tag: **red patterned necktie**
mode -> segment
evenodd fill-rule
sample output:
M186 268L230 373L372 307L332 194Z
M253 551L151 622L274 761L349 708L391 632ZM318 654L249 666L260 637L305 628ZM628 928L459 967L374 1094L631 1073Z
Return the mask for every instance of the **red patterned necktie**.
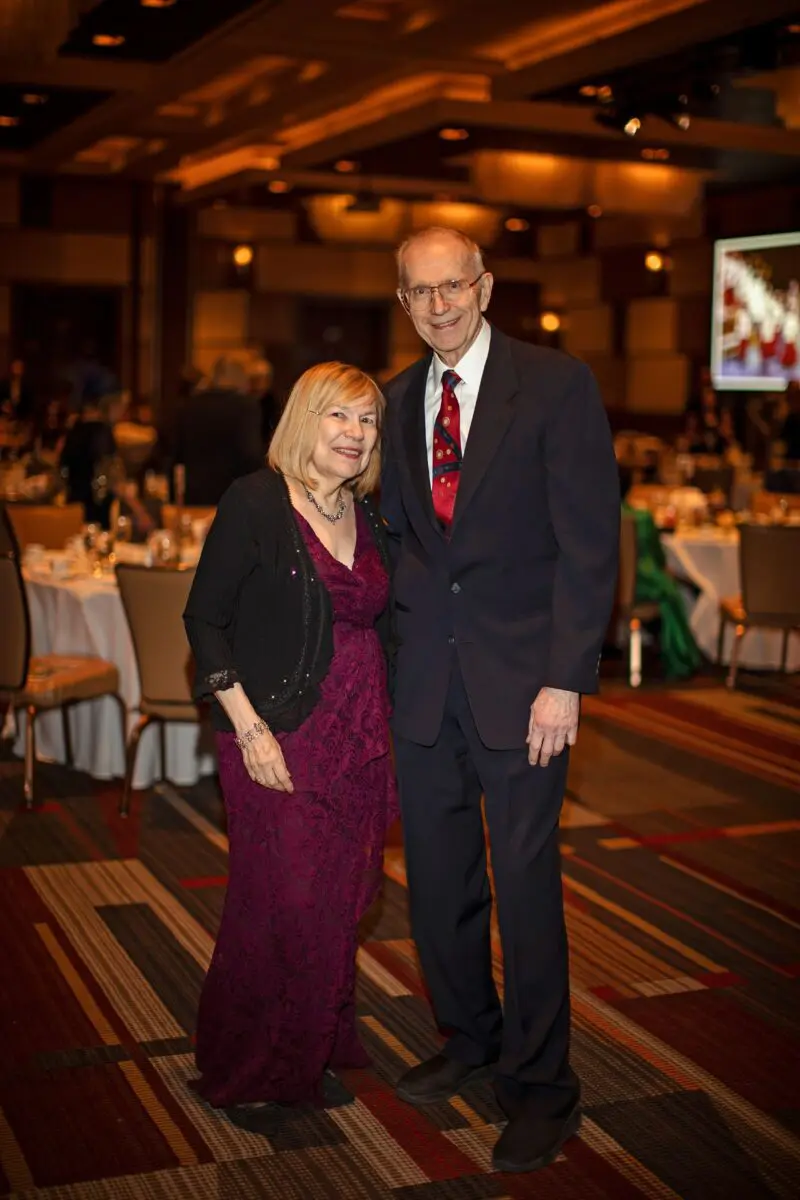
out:
M442 376L442 397L439 411L434 424L432 458L432 473L433 505L436 516L446 531L451 525L460 475L462 456L460 425L460 408L454 389L462 381L454 370L446 370Z

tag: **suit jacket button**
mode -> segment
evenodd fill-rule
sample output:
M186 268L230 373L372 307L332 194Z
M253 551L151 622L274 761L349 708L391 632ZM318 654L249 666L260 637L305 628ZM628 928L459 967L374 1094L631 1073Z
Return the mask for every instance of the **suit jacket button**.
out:
M457 594L461 592L461 587L458 582L454 582L451 586L451 591L453 594Z
M452 645L455 644L455 637L451 634L448 638L448 644Z

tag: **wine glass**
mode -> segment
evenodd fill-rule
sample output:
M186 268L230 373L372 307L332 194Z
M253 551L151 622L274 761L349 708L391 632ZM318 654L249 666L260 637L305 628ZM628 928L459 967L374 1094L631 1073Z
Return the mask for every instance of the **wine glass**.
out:
M133 533L133 523L131 517L126 515L119 515L116 520L115 525L115 539L118 544L127 544L132 541Z

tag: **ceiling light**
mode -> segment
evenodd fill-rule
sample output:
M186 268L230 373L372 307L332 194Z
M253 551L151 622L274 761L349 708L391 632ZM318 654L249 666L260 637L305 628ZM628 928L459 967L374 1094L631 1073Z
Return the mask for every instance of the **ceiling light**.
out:
M592 219L597 219L603 215L603 208L598 204L590 204L587 208L587 213Z
M541 314L539 323L541 327L545 332L552 333L557 332L561 325L561 318L557 313L549 311Z
M22 94L22 100L24 104L32 106L37 105L41 105L47 102L47 95L40 93L30 92Z
M233 251L233 260L237 267L243 268L249 266L253 260L253 249L251 245L242 244L236 246Z
M334 169L340 173L354 173L358 168L358 163L352 160L340 159L335 164Z
M512 217L507 219L505 222L505 228L510 232L526 232L530 227L529 223L526 219Z
M642 158L649 161L667 161L670 157L670 150L663 147L644 147L641 152Z
M613 91L610 85L602 85L597 90L597 95L598 99L605 103L609 102L613 96Z
M167 8L173 6L176 2L176 0L140 0L141 6L147 8Z
M92 38L92 42L96 47L108 48L117 47L123 45L126 39L123 35L101 34L95 34Z
M598 89L596 85L585 85L579 88L579 94L584 97L591 98L597 97Z
M0 127L7 128L18 126L20 122L19 117L8 115L0 115Z
M685 131L689 129L691 125L691 116L687 113L681 113L675 119L675 123L680 129Z
M663 270L665 266L665 259L659 252L651 251L645 255L644 265L648 271L655 272L659 272Z
M445 127L439 130L439 138L446 141L462 141L468 138L469 134L467 130L462 128Z
M623 133L632 138L640 131L642 124L641 118L629 109L602 111L595 113L594 120L602 126L619 133Z
M274 194L286 194L290 189L290 184L283 180L271 180L267 186L269 191Z

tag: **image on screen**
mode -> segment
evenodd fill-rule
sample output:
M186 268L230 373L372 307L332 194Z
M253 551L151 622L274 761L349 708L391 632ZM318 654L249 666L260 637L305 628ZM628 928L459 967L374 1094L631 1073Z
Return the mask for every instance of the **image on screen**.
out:
M790 379L800 379L800 234L795 233L722 240L715 242L712 320L711 366L714 385L721 390L783 390Z

